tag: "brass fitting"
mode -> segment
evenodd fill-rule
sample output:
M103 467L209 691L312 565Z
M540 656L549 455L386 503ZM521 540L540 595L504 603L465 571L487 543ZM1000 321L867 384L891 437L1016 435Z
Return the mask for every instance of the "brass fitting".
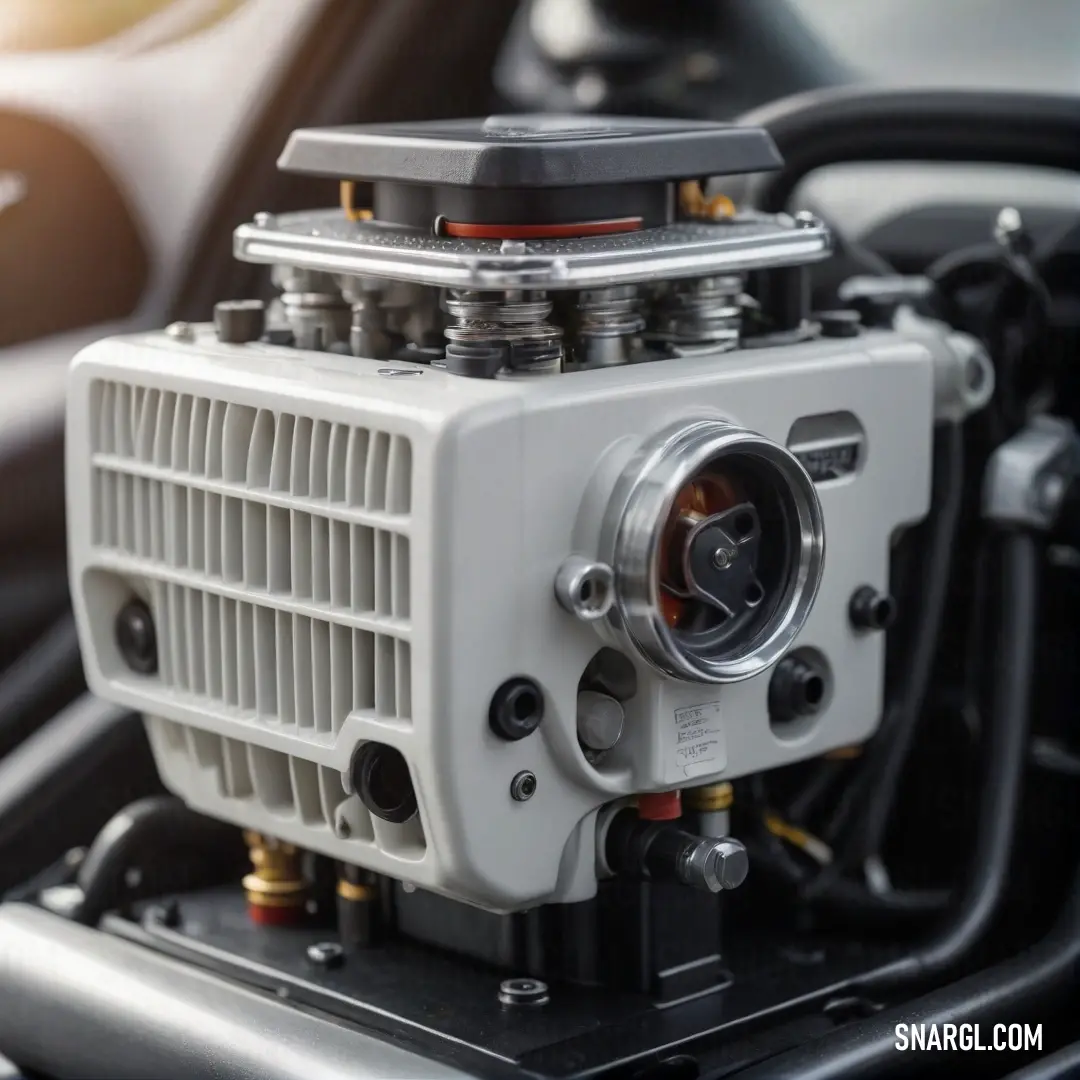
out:
M280 923L292 921L304 911L308 888L301 869L301 851L296 846L247 830L244 835L253 869L242 881L252 918L258 922Z
M691 810L700 812L721 811L730 809L733 802L733 786L729 781L686 790L684 794L684 801L687 808Z
M686 181L679 184L678 192L680 208L687 217L714 221L730 219L735 216L736 207L730 198L722 194L706 197L698 181Z
M355 181L343 180L340 184L340 191L341 205L348 220L352 222L369 221L373 219L373 212L369 209L355 207Z
M841 747L828 752L824 755L826 760L837 761L854 760L862 756L862 747L857 745L851 746Z
M372 885L353 882L341 877L337 885L337 895L343 899L349 901L366 903L374 901L377 897L377 889Z

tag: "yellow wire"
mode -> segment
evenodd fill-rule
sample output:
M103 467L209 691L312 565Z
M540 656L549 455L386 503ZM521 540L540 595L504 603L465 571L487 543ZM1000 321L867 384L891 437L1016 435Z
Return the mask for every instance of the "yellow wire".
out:
M774 813L766 813L764 823L769 832L803 851L822 865L827 865L832 862L833 852L824 842L803 830L786 822Z
M373 215L371 209L355 209L354 204L356 183L350 180L342 180L340 184L340 193L341 205L349 221L355 222L372 220Z

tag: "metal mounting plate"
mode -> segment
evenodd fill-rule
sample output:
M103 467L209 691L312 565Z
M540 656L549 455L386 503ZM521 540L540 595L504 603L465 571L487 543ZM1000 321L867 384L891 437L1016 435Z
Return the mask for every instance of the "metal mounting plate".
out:
M815 220L796 222L786 216L742 216L731 221L713 223L683 222L633 233L565 240L521 241L477 241L438 237L374 222L349 222L338 208L262 217L235 230L234 255L241 261L260 264L281 264L338 274L411 281L437 287L484 290L538 289L561 290L591 288L807 264L825 259L831 253L831 236L826 226Z

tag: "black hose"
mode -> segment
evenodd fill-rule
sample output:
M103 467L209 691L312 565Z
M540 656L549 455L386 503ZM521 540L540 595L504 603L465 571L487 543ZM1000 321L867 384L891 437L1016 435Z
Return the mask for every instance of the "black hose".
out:
M739 1080L854 1080L892 1076L912 1070L911 1057L896 1050L898 1024L1014 1023L1044 1017L1051 1006L1077 990L1076 968L1080 961L1080 875L1051 934L1024 953L898 1007L887 1009L868 1019L861 1020L761 1062L737 1074ZM928 1050L918 1054L918 1068L928 1067L938 1055Z
M928 537L920 560L925 569L914 615L910 621L909 646L895 700L887 710L881 726L858 763L857 772L821 833L826 842L835 847L850 821L855 818L855 833L834 873L824 876L822 889L845 868L878 853L891 816L899 784L923 710L938 649L962 508L964 464L963 432L959 424L946 424L938 428L934 449L931 510L927 523Z
M56 622L42 638L8 668L0 679L0 757L7 753L64 706L70 703L85 687L77 634L73 615L69 613Z
M1080 171L1080 114L1073 96L1018 92L871 88L861 85L812 92L775 102L744 117L743 122L766 126L786 161L782 170L761 178L756 200L758 207L771 213L783 210L798 184L809 174L825 166L849 162L896 161L1015 164Z
M930 533L923 558L926 572L919 595L916 616L911 625L910 652L901 677L892 716L884 724L881 750L872 744L868 749L868 768L875 776L874 788L865 814L859 824L852 854L858 862L880 853L903 773L926 702L939 646L948 597L953 555L959 531L963 498L964 462L963 431L958 423L942 427L935 445L933 488L935 507L930 518ZM880 753L880 765L871 760Z
M1075 1042L1052 1054L1044 1057L1021 1069L1008 1074L1004 1080L1063 1080L1080 1075L1080 1042Z
M806 825L842 775L848 771L849 761L834 759L827 759L817 763L816 768L806 783L788 802L786 816L792 823L801 826Z
M163 791L140 717L87 693L46 722L0 762L0 894L24 882L71 848L89 846L97 833L119 809L138 798Z
M62 563L56 566L34 566L6 569L0 584L0 612L4 613L0 625L0 643L7 649L10 643L20 642L29 634L35 634L61 615L69 605L68 582Z
M832 882L822 899L827 901L830 912L841 918L856 918L861 926L871 925L894 928L900 923L923 922L930 916L941 915L948 909L950 894L947 890L919 889L892 890L878 895L857 882L841 878ZM755 875L764 874L798 891L806 876L804 870L784 848L779 839L770 835L763 838L745 837ZM801 897L796 896L795 904L803 903Z
M1000 561L1001 614L993 660L992 694L984 730L985 764L979 801L978 826L971 861L971 874L957 910L943 931L927 944L859 981L861 990L884 990L941 977L963 963L991 926L1005 891L1019 811L1029 729L1030 699L1033 681L1039 558L1037 541L1029 533L1010 531L997 535L997 554Z
M243 850L238 829L199 815L173 796L151 796L132 803L113 817L96 837L80 867L76 882L84 895L73 916L84 925L95 925L108 909L140 895L154 895L161 891L184 890L222 880L222 874L242 860Z

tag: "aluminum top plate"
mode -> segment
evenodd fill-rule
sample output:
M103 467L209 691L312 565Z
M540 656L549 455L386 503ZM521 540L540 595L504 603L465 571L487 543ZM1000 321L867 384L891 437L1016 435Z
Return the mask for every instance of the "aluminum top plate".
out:
M260 218L235 230L234 253L239 260L251 263L286 265L336 274L410 281L438 287L485 290L520 289L579 289L806 264L826 259L832 249L829 230L817 220L794 221L787 217L752 216L721 223L684 222L640 232L570 240L516 241L478 241L442 238L371 222L349 222L339 208Z

